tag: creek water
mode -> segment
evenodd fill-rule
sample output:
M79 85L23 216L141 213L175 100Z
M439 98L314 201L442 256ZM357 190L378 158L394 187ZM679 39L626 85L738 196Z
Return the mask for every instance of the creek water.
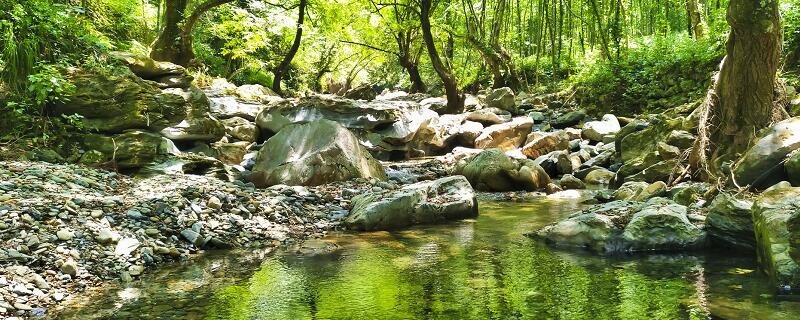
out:
M554 249L523 235L580 209L578 204L563 201L535 200L523 202L481 202L479 218L431 226L420 226L397 232L333 233L324 239L308 241L301 247L277 251L231 251L208 254L201 258L159 269L124 288L111 285L91 292L53 317L60 319L708 319L800 319L800 302L775 296L765 277L757 270L754 256L734 252L600 256L580 251Z

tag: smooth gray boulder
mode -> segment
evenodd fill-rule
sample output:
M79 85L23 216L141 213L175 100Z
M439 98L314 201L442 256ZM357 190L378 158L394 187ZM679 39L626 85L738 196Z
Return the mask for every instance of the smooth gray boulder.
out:
M780 122L765 131L750 149L745 152L741 159L737 161L733 167L733 174L738 186L750 185L755 188L763 189L788 178L783 163L789 154L796 150L800 149L800 117L795 117Z
M432 181L426 181L404 186L398 190L391 190L369 193L357 196L352 199L353 207L345 223L351 228L358 230L392 230L416 224L436 223L450 220L476 217L478 213L477 201L473 190L466 178L462 176L451 176Z
M257 186L262 187L280 184L293 185L319 185L336 181L342 181L357 178L374 178L385 180L386 176L383 168L359 142L356 136L338 123L328 120L319 120L308 123L289 125L267 141L258 153L250 180Z
M495 89L486 97L487 106L491 108L497 108L512 112L512 113L516 111L516 105L514 92L510 88L506 87Z

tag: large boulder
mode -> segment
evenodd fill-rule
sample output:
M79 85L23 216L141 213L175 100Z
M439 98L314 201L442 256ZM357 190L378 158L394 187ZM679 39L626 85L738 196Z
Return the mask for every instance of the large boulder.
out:
M570 137L565 131L560 130L550 133L544 134L541 136L531 139L522 147L521 152L530 159L536 159L551 152L569 150L570 144Z
M387 179L383 168L359 142L356 136L338 123L328 120L319 120L304 124L289 125L267 141L258 153L251 177L252 182L260 187L282 184L293 185L318 185L357 178L368 178Z
M404 186L398 190L391 190L369 193L357 196L352 199L353 207L346 223L349 227L358 230L392 230L415 224L435 223L449 220L476 217L478 213L478 207L474 192L467 179L462 176L451 176L432 181L426 181Z
M795 117L780 122L765 131L750 149L746 151L742 158L734 165L733 173L738 185L743 186L750 185L756 188L763 189L781 181L787 180L787 174L782 164L793 151L800 149L800 117Z
M533 235L557 246L567 246L587 248L600 253L651 251L668 251L694 249L705 245L705 233L700 226L694 224L688 219L686 207L662 198L655 198L647 202L615 201L595 206L572 215L566 219L543 228Z
M152 162L161 156L179 153L171 141L163 137L158 134L139 130L131 130L120 134L111 135L89 134L81 137L80 141L83 147L87 151L84 155L83 163L88 164L99 164L110 163L118 168L123 169L140 168Z
M677 159L672 159L662 156L660 152L665 149L658 144L662 142L671 142L681 144L679 137L674 142L669 138L675 136L680 137L680 129L682 125L682 118L670 118L663 115L656 115L648 122L637 120L631 122L620 130L616 135L615 142L617 153L624 163L617 172L621 182L630 180L651 182L668 180L674 173L679 173L683 171L683 164ZM634 175L634 178L627 178Z
M786 161L784 165L786 171L790 182L796 187L800 187L800 151L795 151Z
M156 81L167 76L181 76L186 75L186 71L184 67L170 62L160 61L156 61L148 56L129 52L124 52L116 51L110 53L110 56L120 61L128 67L134 74L143 79Z
M798 219L800 207L800 188L778 188L766 191L759 196L754 203L752 209L757 255L760 266L768 275L772 284L778 286L788 286L793 289L800 286L800 243L796 240L800 239L800 225Z
M533 120L529 117L518 117L509 122L490 126L484 129L474 142L476 148L484 149L495 148L499 148L506 151L518 148L524 143L533 126Z
M210 114L210 103L204 92L194 87L189 89L167 89L164 91L181 97L187 107L185 119L176 125L165 128L160 131L162 135L174 141L193 141L212 142L220 140L225 134L225 128L223 124Z
M67 115L78 114L83 116L83 125L87 130L109 133L119 133L131 129L144 129L157 131L178 123L184 119L186 114L186 103L180 95L164 92L151 82L146 81L136 76L127 69L118 68L109 73L101 73L82 70L72 72L66 75L67 80L75 86L75 90L69 94L66 98L55 103L50 107L52 112L57 115Z
M463 175L468 179L475 189L483 191L497 191L501 192L523 190L532 191L546 187L551 181L545 170L531 160L525 159L515 159L511 158L498 149L489 149L481 152L477 155L466 160L455 169L457 173Z
M510 88L506 87L495 89L486 97L486 102L488 107L493 108L497 108L505 110L514 113L516 110L515 96L514 93Z
M721 192L714 199L709 206L706 218L707 231L713 244L723 247L733 247L751 250L755 249L755 241L752 208L753 203L750 201L739 199L726 192Z
M607 114L603 116L601 121L590 121L585 123L582 130L582 136L587 139L592 141L601 142L606 135L616 134L621 128L618 120L613 114Z
M512 115L508 112L504 110L496 108L484 108L468 113L466 117L467 120L479 122L485 124L498 124L508 122L512 120Z
M364 84L357 87L352 88L345 93L344 96L349 99L370 101L375 99L377 94L373 89L371 85L367 84Z
M575 110L577 111L572 111L562 115L557 118L552 120L551 124L553 128L561 129L576 125L580 123L587 115L585 111L581 110Z
M260 112L265 109L268 105L243 101L238 100L236 97L230 96L215 96L210 98L210 112L216 117L220 119L226 119L236 117L240 117L251 121L255 121ZM281 102L275 102L275 104L279 104Z

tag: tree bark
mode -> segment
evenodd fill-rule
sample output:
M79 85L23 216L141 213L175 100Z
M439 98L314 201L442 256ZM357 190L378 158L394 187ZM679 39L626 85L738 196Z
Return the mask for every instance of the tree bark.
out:
M186 9L188 0L166 0L165 19L164 27L153 45L150 56L155 60L164 61L169 61L186 67L194 58L192 32L194 27L201 16L209 10L220 5L232 2L234 0L210 0L198 5L194 11L186 18Z
M421 27L428 54L435 71L442 81L445 88L447 99L447 104L446 113L458 113L463 112L464 106L464 94L459 90L457 81L450 71L446 68L441 59L436 48L431 29L430 17L431 11L431 0L421 0L420 5L420 13Z
M701 137L697 141L693 150L692 163L697 169L701 168L712 175L719 175L722 162L735 159L736 155L746 150L755 137L758 131L787 116L785 110L774 103L779 97L776 88L776 73L779 67L782 38L782 31L778 4L778 0L731 0L728 7L727 20L732 29L726 45L727 54L722 63L714 85L705 103L706 112L700 122Z
M282 61L273 71L274 78L273 81L272 90L278 94L282 95L282 92L280 84L282 79L290 67L291 62L298 51L300 46L303 30L302 24L303 25L305 14L305 9L307 4L307 0L300 0L296 33L291 47Z
M184 65L183 61L186 54L181 45L177 45L180 41L181 29L180 27L185 18L187 4L189 0L167 0L165 4L164 21L163 27L160 31L157 38L152 46L150 57L155 60L162 61L168 61L179 64Z
M705 33L705 22L703 18L703 11L701 10L701 6L698 2L698 0L687 0L688 32L696 39L700 39L704 37Z

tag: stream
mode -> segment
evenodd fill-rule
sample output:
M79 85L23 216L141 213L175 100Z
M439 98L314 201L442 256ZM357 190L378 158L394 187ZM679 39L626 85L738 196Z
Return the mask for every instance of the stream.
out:
M307 241L303 246L274 252L254 251L213 252L197 259L161 268L124 288L112 285L91 291L52 317L56 319L467 319L732 319L800 319L800 301L775 297L764 276L756 270L755 257L733 253L716 253L601 256L575 251L554 249L523 235L580 209L578 204L543 199L524 202L481 202L479 218L440 225L416 227L397 232L332 233L324 239Z

